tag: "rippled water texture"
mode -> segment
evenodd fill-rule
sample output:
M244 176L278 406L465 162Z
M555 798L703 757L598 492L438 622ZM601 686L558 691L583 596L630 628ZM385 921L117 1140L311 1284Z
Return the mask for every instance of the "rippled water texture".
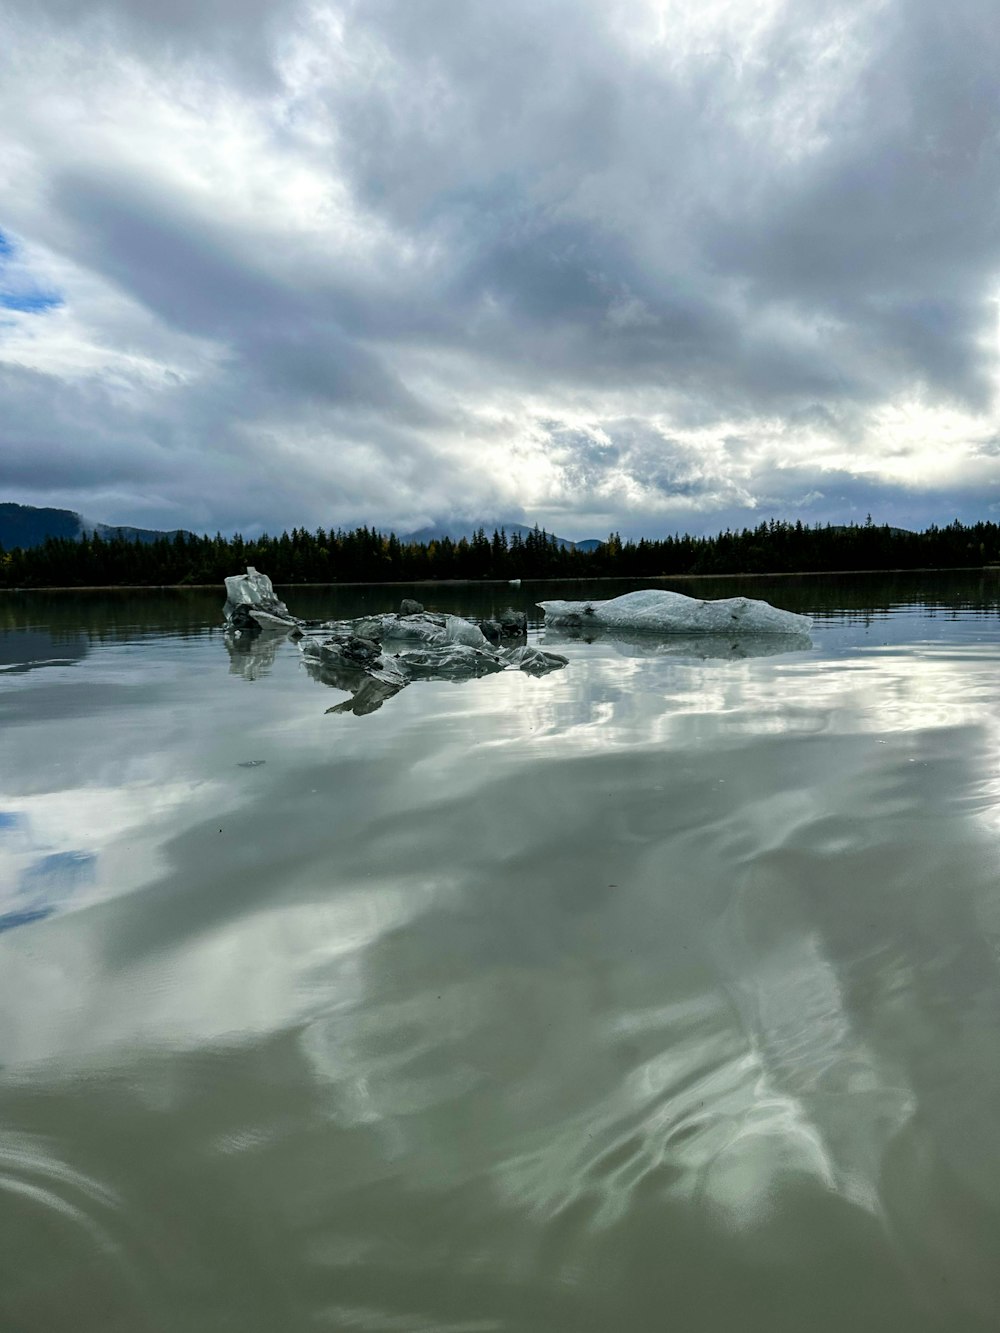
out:
M0 1330L88 1333L352 1330L392 1333L625 1330L895 1333L996 1330L1000 1312L1000 577L995 576L699 586L709 596L747 592L817 616L811 647L763 655L746 645L559 638L569 667L539 680L513 671L461 684L418 682L366 716L324 711L346 696L313 680L288 641L231 654L218 627L221 594L2 595L0 616ZM402 590L285 590L299 614L351 615L395 606ZM507 588L424 592L441 609L482 614L510 599ZM515 605L575 590L524 585Z

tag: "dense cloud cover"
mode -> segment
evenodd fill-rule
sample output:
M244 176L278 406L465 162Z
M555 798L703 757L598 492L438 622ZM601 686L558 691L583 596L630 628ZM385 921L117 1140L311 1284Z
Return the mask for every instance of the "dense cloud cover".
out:
M374 522L403 531L446 517L529 517L569 537L710 530L774 515L837 522L865 516L906 526L1000 513L1000 433L996 424L1000 274L1000 29L993 0L545 0L344 0L315 5L286 0L16 0L0 8L0 498L71 507L104 521L229 530Z

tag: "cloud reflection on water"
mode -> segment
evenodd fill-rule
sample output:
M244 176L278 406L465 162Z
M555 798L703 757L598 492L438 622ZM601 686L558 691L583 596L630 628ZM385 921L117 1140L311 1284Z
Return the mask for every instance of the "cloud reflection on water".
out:
M337 1280L429 1265L447 1233L448 1273L488 1263L500 1286L525 1281L525 1256L549 1249L587 1298L592 1266L612 1291L626 1292L632 1255L668 1225L679 1249L672 1277L684 1302L685 1266L722 1261L771 1263L775 1252L815 1275L811 1236L842 1254L847 1232L891 1291L898 1250L914 1269L962 1275L954 1307L972 1319L999 1293L990 1258L1000 1229L1000 1173L992 1167L1000 1114L1000 910L996 885L1000 679L995 645L874 649L862 642L828 655L820 632L807 653L706 663L622 653L608 642L573 644L570 668L539 681L511 671L462 687L425 683L357 726L317 714L316 692L291 644L280 645L269 673L234 681L213 640L187 645L197 689L157 666L157 698L124 704L114 729L88 711L54 725L44 714L10 733L16 759L6 778L11 846L26 858L80 849L93 857L94 880L75 910L0 938L0 1004L14 1019L0 1030L0 1085L66 1093L76 1076L126 1078L136 1103L182 1124L203 1080L245 1078L248 1090L210 1131L275 1217L303 1213L292 1182L308 1180L309 1255L367 1254ZM285 1120L259 1112L276 1077L261 1054L279 1044ZM463 1224L434 1238L431 1221L451 1200ZM920 1299L918 1314L900 1297L910 1330L939 1327ZM154 1137L163 1121L135 1109L134 1130ZM379 1198L390 1200L398 1228L386 1239ZM943 1217L962 1239L959 1257L933 1219ZM223 1171L199 1139L201 1170ZM43 852L19 843L29 820ZM267 767L237 768L251 753Z

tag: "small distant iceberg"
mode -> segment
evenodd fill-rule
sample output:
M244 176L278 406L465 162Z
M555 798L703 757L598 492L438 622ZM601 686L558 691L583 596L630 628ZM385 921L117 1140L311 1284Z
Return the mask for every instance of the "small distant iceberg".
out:
M706 601L666 590L650 589L630 593L605 601L546 601L537 604L545 615L546 625L581 628L591 626L605 629L665 635L734 635L757 636L762 635L807 636L812 627L812 618L776 608L766 602L743 597Z

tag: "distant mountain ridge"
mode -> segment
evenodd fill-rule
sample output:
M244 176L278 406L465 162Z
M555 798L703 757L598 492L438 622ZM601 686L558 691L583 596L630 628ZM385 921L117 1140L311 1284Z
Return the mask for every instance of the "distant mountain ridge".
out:
M127 526L108 525L89 521L75 511L48 507L37 507L7 502L0 504L0 544L6 551L19 547L26 549L41 545L49 537L76 540L96 532L102 539L111 540L116 538L147 543L162 538L172 538L182 531L187 536L194 535L182 529L164 531Z
M75 511L51 507L39 507L6 502L0 504L0 544L6 551L19 547L27 549L43 544L47 538L78 539L96 533L104 539L124 538L129 541L151 542L161 538L174 538L180 531L186 536L194 536L189 530L179 529L164 531L125 525L111 525L90 521ZM447 537L454 542L469 540L481 529L491 538L494 530L503 529L509 540L515 533L526 539L535 529L533 525L492 520L470 520L462 522L434 524L406 534L397 534L404 543L427 544ZM604 543L599 539L588 539L576 542L551 533L550 537L563 549L592 552Z
M503 529L509 539L516 532L524 539L535 530L534 526L515 522L505 522L494 520L473 520L462 522L433 524L406 534L398 534L403 542L422 544L441 540L446 537L456 542L462 539L470 540L481 529L491 538L493 531ZM604 543L599 539L587 539L577 542L549 533L560 548L587 552L595 550Z

